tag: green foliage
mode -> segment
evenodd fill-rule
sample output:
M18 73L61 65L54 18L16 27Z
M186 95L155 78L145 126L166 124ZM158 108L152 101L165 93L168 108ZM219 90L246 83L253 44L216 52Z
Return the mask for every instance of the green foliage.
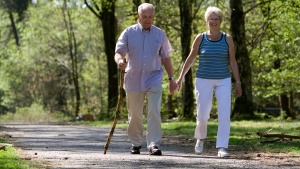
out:
M5 150L0 150L0 168L11 169L35 169L36 167L31 163L30 162L23 159L20 159L18 156L17 151L14 147L8 146L6 146ZM1 141L0 139L0 143L2 143Z
M17 13L19 17L19 20L22 20L23 19L23 15L27 9L29 5L30 1L31 0L2 0L0 3L1 7L5 9L6 10L10 10Z
M260 31L262 39L260 43L254 46L251 57L253 61L254 70L253 74L255 75L253 80L254 84L254 96L260 100L259 98L269 98L273 96L277 96L283 93L299 93L299 72L300 62L299 60L300 56L299 54L300 50L298 46L300 43L299 38L300 32L297 25L300 21L293 19L298 15L295 7L290 4L300 3L297 1L272 1L268 7L271 15L265 16L264 20L258 21L260 25L268 25L259 30L253 25L249 27L253 28L251 32Z
M74 85L71 80L71 65L66 27L63 16L62 1L54 1L40 0L34 4L29 1L29 6L22 6L22 21L18 20L15 21L20 41L20 46L16 46L14 37L11 31L11 22L5 6L0 7L1 16L0 43L1 48L0 55L0 114L19 111L22 107L26 109L33 104L41 105L44 112L60 112L64 115L73 115L75 106L74 95ZM261 1L251 1L247 0L243 2L246 13L246 38L252 66L253 88L254 101L258 108L270 104L278 106L277 96L283 93L290 93L295 96L294 100L295 106L299 106L300 60L299 52L300 38L299 22L297 18L299 9L299 2L294 0L287 0L283 1L277 0L258 5ZM77 47L80 91L82 98L80 114L90 113L102 119L112 118L114 110L107 112L107 66L101 24L98 19L88 10L83 1L68 0L68 7L73 23ZM179 76L183 63L181 56L180 24L178 1L165 0L167 1L153 1L156 8L156 13L154 24L164 30L169 38L173 48L172 59L175 78ZM194 18L192 28L193 32L192 41L197 34L207 30L204 19L204 12L208 6L217 6L222 9L224 16L222 24L222 30L230 34L230 14L229 1L217 1L195 1L192 10ZM136 10L132 1L124 0L117 0L115 14L118 21L117 36L128 26L137 23L136 16ZM168 85L165 74L163 85L163 96L162 113L163 119L169 119L168 100ZM172 97L175 115L179 115L182 110L181 97L182 93L178 92ZM193 74L197 68L197 60L192 68ZM18 19L18 12L14 12L13 16ZM213 117L217 114L214 106ZM126 109L123 115L126 119ZM99 4L100 0L95 2Z
M15 113L8 113L4 115L1 115L0 122L41 122L45 123L54 122L64 122L69 121L72 119L69 117L65 116L60 112L54 112L44 111L44 107L35 103L28 107L17 108Z
M70 81L70 62L69 58L65 25L62 16L62 8L56 3L45 1L41 1L35 6L31 6L28 10L25 22L18 23L19 31L22 36L21 45L19 49L15 46L12 39L8 47L0 56L8 59L2 60L0 88L3 94L1 105L10 108L28 106L34 102L42 104L50 110L68 112L73 110L73 102L72 98L73 92L73 85ZM105 109L106 104L105 96L106 94L107 82L99 79L107 79L106 68L106 61L101 51L103 51L103 43L101 43L101 34L99 31L99 25L97 19L85 8L79 8L75 6L71 12L71 16L74 20L73 26L75 30L78 46L78 50L80 74L80 82L84 100L83 98L82 104L88 104L89 110L95 113Z

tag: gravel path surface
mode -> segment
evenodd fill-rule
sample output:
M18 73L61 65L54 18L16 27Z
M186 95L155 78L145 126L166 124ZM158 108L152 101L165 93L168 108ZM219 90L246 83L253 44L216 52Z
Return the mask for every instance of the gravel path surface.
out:
M231 154L231 158L220 158L216 157L217 152L214 148L214 142L210 145L208 141L205 147L205 151L203 155L194 155L194 140L181 137L164 137L161 146L163 156L149 156L145 145L142 147L140 155L133 155L129 154L130 144L125 130L116 129L115 132L105 156L103 153L104 148L110 128L62 125L45 125L23 124L0 124L5 127L0 129L0 134L8 136L8 140L15 146L19 148L21 157L36 162L40 168L59 169L88 168L92 169L105 168L269 168L300 168L300 157L283 154L247 153L241 151L234 148L228 148Z

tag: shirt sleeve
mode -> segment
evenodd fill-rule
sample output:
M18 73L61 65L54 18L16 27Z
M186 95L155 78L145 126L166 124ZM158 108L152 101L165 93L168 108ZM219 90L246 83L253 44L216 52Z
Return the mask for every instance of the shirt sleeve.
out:
M160 50L160 54L161 58L168 58L170 55L172 51L172 48L170 43L165 33L163 31L162 38L162 46Z
M123 31L118 39L117 43L116 44L115 52L118 53L124 54L128 52L128 42L127 33L127 29Z

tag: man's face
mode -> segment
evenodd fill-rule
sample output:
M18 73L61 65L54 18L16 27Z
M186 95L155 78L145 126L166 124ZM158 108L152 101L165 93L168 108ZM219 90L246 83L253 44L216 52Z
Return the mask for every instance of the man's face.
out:
M150 9L145 9L143 10L141 15L138 15L139 22L142 26L145 29L149 29L152 25L154 19L154 15L152 10Z

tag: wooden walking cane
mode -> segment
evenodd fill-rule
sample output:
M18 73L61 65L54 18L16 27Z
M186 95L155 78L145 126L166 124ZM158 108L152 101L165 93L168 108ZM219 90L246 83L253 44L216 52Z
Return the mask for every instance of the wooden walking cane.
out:
M117 107L115 112L115 116L114 121L112 125L112 127L109 134L106 144L104 148L104 154L106 154L106 152L110 143L111 137L113 136L114 130L115 128L121 112L120 111L122 103L123 97L123 88L124 78L125 70L120 69L120 76L119 93ZM126 59L124 56L123 61L125 63L126 63Z

